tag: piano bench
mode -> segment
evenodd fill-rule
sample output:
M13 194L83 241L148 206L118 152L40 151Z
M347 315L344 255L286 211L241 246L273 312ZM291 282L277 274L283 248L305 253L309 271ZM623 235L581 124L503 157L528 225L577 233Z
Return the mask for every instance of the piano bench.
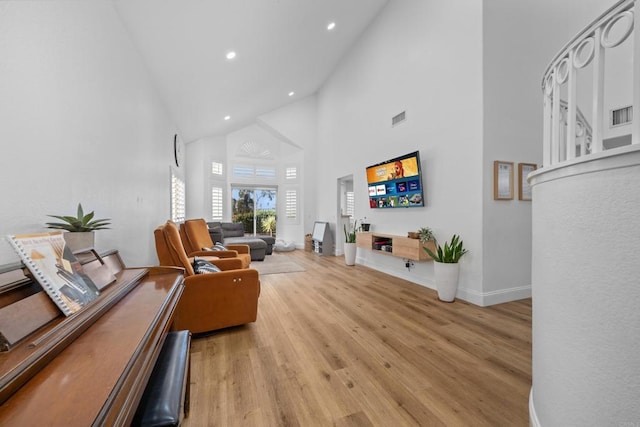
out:
M191 333L187 330L168 333L142 397L131 425L138 426L179 426L184 416L188 416L189 405L190 343Z

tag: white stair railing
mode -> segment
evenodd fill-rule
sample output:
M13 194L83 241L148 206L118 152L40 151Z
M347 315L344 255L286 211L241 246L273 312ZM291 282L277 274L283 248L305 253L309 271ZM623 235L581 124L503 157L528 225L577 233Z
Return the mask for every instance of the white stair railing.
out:
M614 5L575 37L554 57L544 74L542 82L544 115L543 160L544 167L574 160L577 156L587 161L590 155L601 152L605 149L604 141L609 138L626 137L630 135L631 144L640 144L640 119L619 127L611 127L609 112L619 107L631 105L633 110L640 111L640 31L634 31L636 21L633 16L640 16L640 1L622 0ZM591 122L591 138L582 136L580 127Z

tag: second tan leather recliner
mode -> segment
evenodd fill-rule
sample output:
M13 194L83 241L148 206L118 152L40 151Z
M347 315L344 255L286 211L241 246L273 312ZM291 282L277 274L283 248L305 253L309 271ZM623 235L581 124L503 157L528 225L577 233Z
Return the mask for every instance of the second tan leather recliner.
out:
M185 268L185 287L175 312L172 329L177 330L187 329L194 333L206 332L256 321L260 284L257 270L241 268L242 263L237 257L210 261L224 270L216 273L196 275L182 243L178 228L175 223L169 221L154 230L155 245L160 264Z
M208 251L204 248L212 248L214 244L209 233L207 224L204 219L189 219L180 224L180 234L186 251L189 256L215 256L223 258L232 257L239 257L243 262L243 267L248 268L251 262L250 249L248 245L237 244L229 245L224 245L229 251Z

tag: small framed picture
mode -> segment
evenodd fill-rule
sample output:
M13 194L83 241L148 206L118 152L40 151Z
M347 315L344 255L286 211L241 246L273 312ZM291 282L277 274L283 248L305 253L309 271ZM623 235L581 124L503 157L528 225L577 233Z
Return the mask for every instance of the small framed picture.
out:
M494 161L494 200L512 200L514 196L513 180L513 172L514 164L513 162L499 161Z
M518 166L519 188L519 200L528 201L532 201L532 194L531 189L527 180L528 174L536 170L537 166L536 164L524 163L519 163Z

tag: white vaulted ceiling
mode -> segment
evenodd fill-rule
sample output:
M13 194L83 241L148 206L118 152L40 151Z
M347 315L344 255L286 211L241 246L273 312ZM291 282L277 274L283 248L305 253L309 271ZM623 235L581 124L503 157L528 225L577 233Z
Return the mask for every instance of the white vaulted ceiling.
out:
M115 6L160 91L186 142L213 135L225 134L253 122L260 115L316 92L367 26L388 0L114 0ZM232 61L225 58L228 51L235 51L238 55ZM331 21L336 23L335 29L328 31L327 26Z

